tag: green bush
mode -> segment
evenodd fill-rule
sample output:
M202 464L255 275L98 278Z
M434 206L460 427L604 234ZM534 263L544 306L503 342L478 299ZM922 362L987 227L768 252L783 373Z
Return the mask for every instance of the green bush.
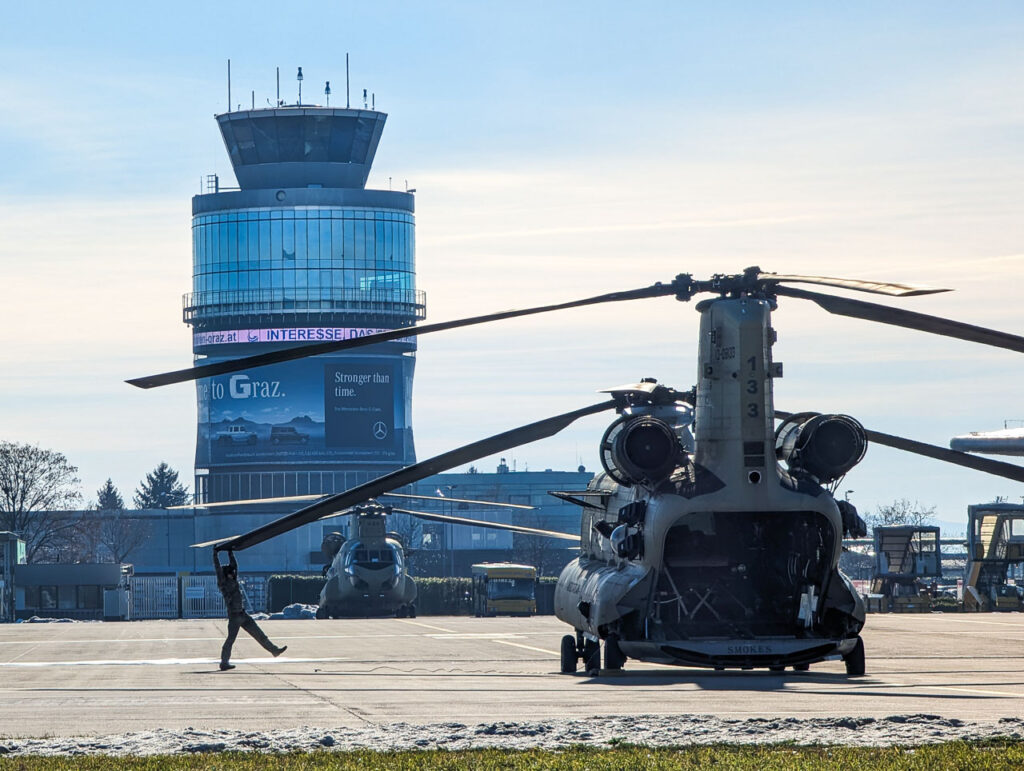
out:
M941 596L932 599L930 604L932 610L947 612L959 612L961 609L961 602L954 597L946 596Z
M418 615L472 615L472 579L467 577L420 577L415 579L418 591L418 597L415 603ZM318 575L283 574L271 576L268 580L267 610L272 613L281 611L285 606L295 603L318 605L325 579ZM539 579L536 591L538 614L552 614L555 577L544 577Z
M472 579L464 577L448 577L444 578L415 578L418 591L418 597L415 603L418 615L470 615L472 611L471 597L472 589Z

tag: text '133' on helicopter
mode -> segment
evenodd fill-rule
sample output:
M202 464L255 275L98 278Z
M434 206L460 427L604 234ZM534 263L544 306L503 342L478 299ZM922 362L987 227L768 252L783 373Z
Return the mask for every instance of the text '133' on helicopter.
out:
M563 569L556 586L555 614L575 630L562 640L561 671L599 670L603 641L605 669L620 669L628 658L658 663L723 668L805 669L815 662L842 657L849 675L865 673L864 602L838 567L843 536L861 537L867 529L851 504L833 497L840 479L863 458L869 441L1023 482L1024 468L870 430L849 416L775 411L772 386L783 367L771 358L776 335L770 319L780 297L807 299L831 313L1024 352L1022 337L925 314L790 286L801 283L900 297L947 291L871 281L766 273L756 268L701 281L682 273L670 282L568 302L399 329L353 340L310 345L128 381L145 389L409 336L574 307L669 296L685 302L702 293L711 296L696 305L700 320L696 387L681 392L649 380L608 390L609 399L477 441L323 499L244 534L198 545L238 551L445 470L557 433L579 418L609 409L619 414L600 442L603 471L583 490L554 493L581 506L580 554Z
M415 581L408 573L408 547L401 534L387 529L387 517L391 514L403 514L420 519L449 524L507 531L573 541L578 541L577 536L532 527L401 508L372 499L317 518L323 520L335 517L346 517L346 534L331 531L322 538L321 550L326 562L323 569L324 582L316 616L321 619L330 618L379 616L415 617L418 590ZM533 510L530 505L386 492L378 496L388 498L444 501L449 504L462 504L518 510ZM175 509L257 506L307 500L322 500L323 496L307 495L219 502L169 507ZM215 541L200 546L207 546L219 543Z

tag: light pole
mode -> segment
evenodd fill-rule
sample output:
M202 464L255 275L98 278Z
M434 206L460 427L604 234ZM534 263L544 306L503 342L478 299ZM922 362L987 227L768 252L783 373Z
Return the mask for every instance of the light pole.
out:
M449 557L450 577L454 577L455 570L454 537L453 526L450 522L445 524L445 531L447 538L447 542ZM454 509L454 502L450 500L453 496L453 491L458 485L446 485L445 488L448 493L448 515L453 517Z

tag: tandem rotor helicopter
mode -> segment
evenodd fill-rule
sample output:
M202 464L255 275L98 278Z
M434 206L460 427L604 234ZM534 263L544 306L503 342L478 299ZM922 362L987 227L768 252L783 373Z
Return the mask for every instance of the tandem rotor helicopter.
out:
M330 532L323 537L321 551L326 560L323 570L325 584L320 591L317 619L395 615L400 618L416 616L417 587L407 568L408 547L400 533L387 530L387 515L398 513L425 520L472 527L502 530L578 542L578 537L565 533L524 526L407 509L373 499L320 518L346 517L348 537L339 532ZM519 510L531 510L536 508L528 505L388 492L377 497L387 498L443 501L450 504L463 504ZM174 509L233 507L245 505L261 505L324 499L320 494L219 502L168 507ZM206 546L216 542L195 545Z
M1023 482L1024 468L870 430L849 416L775 411L772 381L783 373L771 356L776 337L770 318L781 297L809 300L831 313L1024 352L1024 337L884 305L792 287L801 283L900 297L948 291L881 282L767 273L756 267L702 281L682 273L670 282L568 302L405 328L352 340L306 345L127 381L144 389L396 339L504 319L584 306L668 296L687 302L699 294L712 295L696 304L700 320L696 386L681 392L649 380L607 390L606 400L477 441L320 500L244 534L196 545L239 551L446 470L555 434L581 417L612 409L619 414L600 442L603 469L584 490L553 493L581 507L580 554L563 569L555 589L555 615L574 629L561 640L561 671L575 673L581 659L587 671L600 670L602 642L605 669L620 669L628 658L666 664L723 668L806 669L815 662L842 657L849 675L865 674L864 602L838 567L843 537L865 535L865 525L851 504L833 497L841 478L863 458L869 441Z

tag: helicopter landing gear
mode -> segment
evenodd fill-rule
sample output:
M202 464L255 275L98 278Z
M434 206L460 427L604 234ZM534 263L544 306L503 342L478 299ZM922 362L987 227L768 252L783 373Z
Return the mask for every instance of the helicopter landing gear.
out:
M407 606L408 610L408 618L416 618L416 609L414 605L411 604Z
M858 636L854 647L849 653L844 656L844 661L847 675L852 676L863 676L865 673L865 650L862 638Z
M615 633L606 638L604 654L605 669L610 670L621 670L627 659L626 655L623 653L618 643L618 637Z
M328 618L328 614L325 606L321 605L317 609L315 613L315 618L318 620L323 620Z
M395 611L395 618L416 618L416 611L414 605L410 604L399 606Z
M601 661L600 644L596 641L585 639L583 646L582 658L587 676L595 677L599 674Z
M577 671L577 662L582 660L584 669L589 676L597 676L600 670L601 662L601 650L599 642L585 638L580 634L574 635L565 635L561 640L560 657L561 673L572 674Z
M793 671L808 671L810 665L805 663L806 664L798 664L793 666Z
M574 674L577 670L577 663L579 657L577 653L576 640L573 635L564 635L561 641L560 656L561 672L565 674Z

